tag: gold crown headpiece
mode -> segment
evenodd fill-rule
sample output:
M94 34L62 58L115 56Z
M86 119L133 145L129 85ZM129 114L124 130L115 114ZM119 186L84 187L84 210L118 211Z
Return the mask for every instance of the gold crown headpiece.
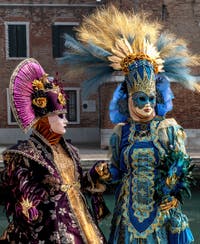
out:
M127 86L129 96L131 96L135 93L140 91L145 93L148 94L155 93L156 89L155 80L155 74L153 65L147 60L143 59L144 60L140 59L133 62L128 65L128 72L126 75L126 79L125 79Z

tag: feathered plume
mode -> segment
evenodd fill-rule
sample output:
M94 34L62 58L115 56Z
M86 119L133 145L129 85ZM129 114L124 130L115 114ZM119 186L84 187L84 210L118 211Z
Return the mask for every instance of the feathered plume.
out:
M88 75L89 79L82 83L83 93L83 98L87 97L90 93L95 92L102 83L112 74L113 70L109 65L109 61L106 57L111 56L110 52L96 45L91 42L84 45L80 42L79 42L69 35L65 34L65 45L68 50L64 55L64 57L59 61L62 63L67 63L71 71L71 74L75 76L82 75L83 72Z
M185 42L168 33L161 33L161 25L157 22L149 21L146 13L137 14L130 12L123 13L113 6L109 7L100 9L90 16L84 18L81 26L77 28L77 37L78 41L68 35L65 35L65 45L68 50L60 62L69 64L73 73L78 74L84 70L89 77L89 80L83 82L82 86L84 96L96 90L100 84L106 80L115 70L122 70L125 74L128 72L127 67L130 63L140 59L147 59L154 67L155 73L169 78L169 79L180 83L191 89L199 89L196 78L190 74L190 70L189 66L199 65L199 59L190 53Z

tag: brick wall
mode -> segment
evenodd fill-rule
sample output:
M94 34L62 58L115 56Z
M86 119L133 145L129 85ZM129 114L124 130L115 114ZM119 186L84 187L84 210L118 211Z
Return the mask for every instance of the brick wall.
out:
M8 4L15 3L26 3L43 4L48 3L57 4L71 4L71 6L40 7L32 6L19 7L5 6L0 5L0 33L4 33L0 37L0 61L1 67L0 71L1 75L0 90L0 128L10 128L15 126L7 126L7 113L6 90L8 86L11 73L20 60L6 60L5 45L5 39L4 35L5 31L4 21L30 21L30 56L39 60L46 72L52 75L57 71L65 82L65 86L79 86L82 81L83 77L78 77L75 81L68 77L68 71L66 67L58 66L55 59L52 56L52 40L51 25L55 22L67 22L72 21L81 22L82 15L86 15L94 11L95 7L104 3L108 4L113 3L123 9L127 10L132 8L136 11L144 10L148 11L152 19L158 19L162 21L164 28L178 34L178 36L187 39L190 48L193 53L199 53L200 35L200 0L193 1L191 0L162 0L145 0L141 1L135 0L103 0L99 4L95 0L85 1L68 0L51 1L47 1L36 0L34 1L18 0L3 1ZM174 106L174 110L168 115L176 118L178 122L186 128L191 128L195 129L200 128L200 122L199 95L174 84L172 86L175 95ZM117 83L106 83L100 88L100 92L89 98L96 101L97 108L96 112L83 112L82 107L82 103L80 104L81 120L81 125L70 125L74 128L81 127L87 127L112 128L113 126L109 120L108 113L108 105L114 89ZM200 77L200 67L192 72ZM78 3L81 7L77 7Z
M48 74L54 76L56 72L58 72L66 87L79 87L83 77L77 77L75 81L69 78L67 67L58 65L57 61L53 58L52 51L52 26L54 22L81 22L82 16L91 13L98 4L94 1L50 1L50 3L55 5L56 3L68 5L77 5L75 6L45 6L8 6L2 6L0 2L0 34L0 52L1 50L0 61L1 67L0 71L1 75L0 90L0 113L0 128L11 128L17 126L7 125L7 104L6 89L9 85L9 80L13 70L20 61L20 59L12 60L6 60L5 37L5 22L11 22L16 21L29 22L30 48L30 57L36 58L40 63ZM77 125L72 125L72 127L98 127L98 112L92 113L83 112L80 107L81 124ZM7 1L8 4L30 4L34 2L34 4L49 4L49 1L27 1L19 0L17 1ZM98 100L95 95L93 98L96 102L98 110ZM80 5L80 7L76 6Z
M172 84L172 88L175 98L173 101L173 111L169 112L167 117L174 117L180 125L181 125L185 128L195 129L199 129L200 127L200 110L199 101L200 95L196 92L188 90L176 84Z
M113 128L113 125L110 120L108 110L110 101L112 98L112 96L113 92L117 85L117 83L107 83L103 85L102 84L100 91L101 103L100 107L101 123L101 128L104 129L109 128Z

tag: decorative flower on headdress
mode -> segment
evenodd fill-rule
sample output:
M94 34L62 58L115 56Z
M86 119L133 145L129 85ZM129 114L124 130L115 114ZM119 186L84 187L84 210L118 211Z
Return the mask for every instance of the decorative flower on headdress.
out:
M39 79L35 79L32 83L33 91L34 91L32 94L32 102L33 106L35 109L35 114L39 116L44 115L47 113L47 100L46 89L50 87L46 84L49 84L49 82L47 77L49 76L46 73L42 75L42 77L38 80ZM52 84L51 87L52 89Z
M58 100L61 105L65 106L66 104L66 100L64 95L62 94L64 93L59 92L58 96Z
M16 68L13 73L11 77L10 83L11 97L11 105L14 115L20 126L25 132L41 117L49 114L50 113L55 113L59 114L62 113L66 113L66 102L63 89L55 78L52 82L44 71L40 64L34 59L29 58L22 61Z
M34 91L32 95L32 103L35 110L36 115L40 116L43 115L44 115L49 112L47 111L49 110L47 106L49 101L48 101L50 97L49 94L51 94L51 98L56 95L57 97L57 101L60 105L64 106L66 105L66 101L64 93L62 89L59 85L57 79L54 79L52 82L48 81L48 76L49 75L45 74L38 80L35 79L32 83L32 86ZM49 104L49 106L53 106L53 104ZM56 103L56 99L55 101L52 103Z
M32 83L33 89L36 90L44 90L44 85L42 81L38 80L34 80Z
M37 97L39 98L34 98L32 101L33 105L34 105L40 108L45 108L47 105L47 98L45 97Z

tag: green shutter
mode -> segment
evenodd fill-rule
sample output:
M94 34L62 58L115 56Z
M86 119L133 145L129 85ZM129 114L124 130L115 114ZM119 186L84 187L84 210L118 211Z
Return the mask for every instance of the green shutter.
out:
M26 35L26 25L8 25L8 43L9 57L27 57L27 52Z
M53 25L52 26L52 48L53 58L55 58L59 57L59 50L58 37L59 33L58 35L58 29L57 27L59 26Z
M68 99L67 106L68 114L67 112L67 117L69 122L76 122L77 120L77 94L75 90L68 90L67 93Z
M66 33L72 36L75 36L75 33L73 29L74 26L66 25L53 25L52 28L52 40L53 58L55 58L62 57L64 52L65 52L64 41L64 34Z
M18 25L17 27L16 25L17 31L17 44L18 50L17 48L18 54L17 52L17 57L27 57L27 49L26 34L26 25Z
M16 25L8 25L8 49L9 57L17 57L17 40L16 35L17 37Z

